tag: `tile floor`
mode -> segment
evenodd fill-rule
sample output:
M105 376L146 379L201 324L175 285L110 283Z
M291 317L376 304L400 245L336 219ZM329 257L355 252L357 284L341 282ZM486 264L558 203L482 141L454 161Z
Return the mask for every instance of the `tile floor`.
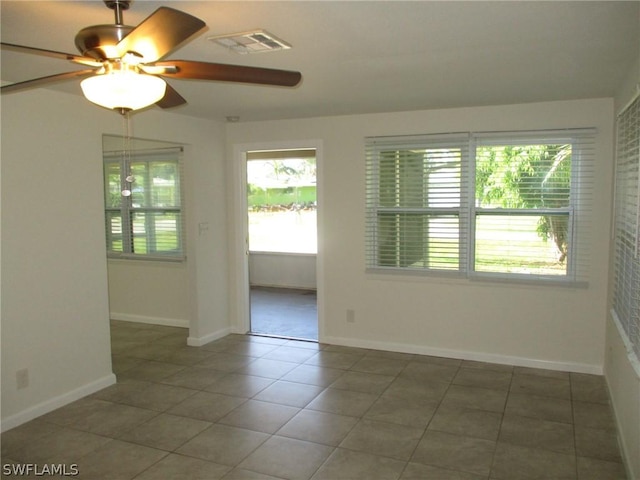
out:
M199 348L185 347L185 329L118 322L112 322L113 365L119 383L2 434L3 474L8 464L77 464L80 479L156 480L347 479L494 480L542 479L625 480L613 421L602 377L343 347L254 336L233 335Z
M262 287L253 286L251 290L250 300L251 310L251 331L256 333L318 341L317 295L315 291L291 289Z

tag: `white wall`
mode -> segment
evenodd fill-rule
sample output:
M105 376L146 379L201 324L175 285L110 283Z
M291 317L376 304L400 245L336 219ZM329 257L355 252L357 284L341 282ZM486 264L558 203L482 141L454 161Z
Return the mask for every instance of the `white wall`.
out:
M250 252L249 257L249 281L251 286L260 286L305 289L317 289L316 254L303 254L268 252Z
M81 97L40 89L2 97L2 316L2 430L7 429L114 382L110 359L107 266L105 249L102 159L102 134L121 134L122 120L117 114L93 106ZM133 135L140 138L162 139L185 145L187 241L187 263L183 264L186 298L180 298L180 310L188 314L191 342L197 344L228 333L227 252L224 153L224 124L153 109L133 116ZM25 368L29 370L29 388L17 390L16 372ZM137 273L119 264L118 278L135 281ZM209 223L210 229L199 234L198 223ZM169 278L156 272L159 285ZM157 299L149 296L148 301L152 306ZM140 270L140 265L132 263L132 268Z
M109 259L108 264L108 280L110 315L110 319L183 327L189 328L191 318L189 286L189 272L187 262L168 262L140 261Z
M109 261L109 286L111 290L111 311L116 318L179 325L188 324L190 330L188 342L192 345L200 345L230 333L228 313L227 217L225 175L224 123L188 117L166 111L150 110L133 116L133 137L183 144L186 232L186 261L182 263L134 261ZM122 134L117 128L104 133ZM142 281L149 282L147 287L141 286Z
M587 372L601 372L604 359L604 341L607 304L607 282L612 175L612 133L613 103L611 98L521 105L454 109L233 124L227 126L227 152L233 152L239 145L251 142L290 143L309 138L319 139L323 146L323 176L319 185L319 268L324 272L321 278L319 304L321 341L410 352L427 353ZM452 279L373 275L365 273L364 233L365 194L364 136L467 131L493 131L527 129L571 128L594 127L598 129L596 149L597 156L592 249L592 273L588 288L581 289L503 284ZM231 255L235 263L231 270L232 320L239 329L245 323L240 282L236 282L242 256L236 246L241 246L237 225L241 200L240 182L232 173L234 165L229 171L231 225ZM355 323L346 323L347 309L355 310Z
M114 382L111 370L104 229L102 193L101 130L111 123L108 118L86 112L74 97L34 90L25 95L7 95L2 98L2 290L2 430L6 429ZM16 371L27 368L29 373L29 387L17 390Z
M605 374L617 422L621 445L629 472L629 478L640 478L640 366L637 361L632 361L633 355L625 345L621 333L611 315L607 315L606 354ZM625 82L616 98L615 111L619 112L635 94L640 84L640 57L630 69Z

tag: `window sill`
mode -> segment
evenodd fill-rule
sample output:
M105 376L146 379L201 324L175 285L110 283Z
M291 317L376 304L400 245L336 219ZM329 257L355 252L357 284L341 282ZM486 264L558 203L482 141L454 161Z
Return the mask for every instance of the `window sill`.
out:
M373 279L391 281L397 280L408 281L447 283L455 283L459 285L484 284L490 284L506 286L523 286L586 289L589 285L587 281L579 281L570 279L527 275L491 273L477 273L467 274L456 271L426 271L396 268L372 268L366 268L365 273Z
M123 260L128 261L132 260L137 261L144 261L172 263L181 263L186 262L186 256L174 256L152 255L119 254L108 254L107 257L110 260Z

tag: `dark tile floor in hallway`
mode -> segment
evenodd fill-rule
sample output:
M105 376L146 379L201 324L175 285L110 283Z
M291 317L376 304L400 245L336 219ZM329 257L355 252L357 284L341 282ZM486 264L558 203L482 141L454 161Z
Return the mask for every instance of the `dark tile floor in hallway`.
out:
M119 383L2 434L2 460L4 464L77 464L78 478L127 480L214 479L411 480L519 480L538 479L625 480L605 384L600 376L551 371L243 335L232 335L198 348L185 346L187 332L183 329L113 321L112 326L113 363Z
M255 333L318 341L317 295L315 291L264 287L251 287L251 331Z

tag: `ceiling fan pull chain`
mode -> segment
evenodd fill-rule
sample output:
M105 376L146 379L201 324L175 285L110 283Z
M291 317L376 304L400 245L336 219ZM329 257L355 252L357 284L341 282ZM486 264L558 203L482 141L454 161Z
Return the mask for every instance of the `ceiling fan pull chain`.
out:
M132 193L131 184L136 180L131 169L131 137L132 139L130 112L123 109L122 113L123 123L123 139L122 162L122 171L126 173L124 179L121 183L122 187L121 193L123 197L131 197Z

